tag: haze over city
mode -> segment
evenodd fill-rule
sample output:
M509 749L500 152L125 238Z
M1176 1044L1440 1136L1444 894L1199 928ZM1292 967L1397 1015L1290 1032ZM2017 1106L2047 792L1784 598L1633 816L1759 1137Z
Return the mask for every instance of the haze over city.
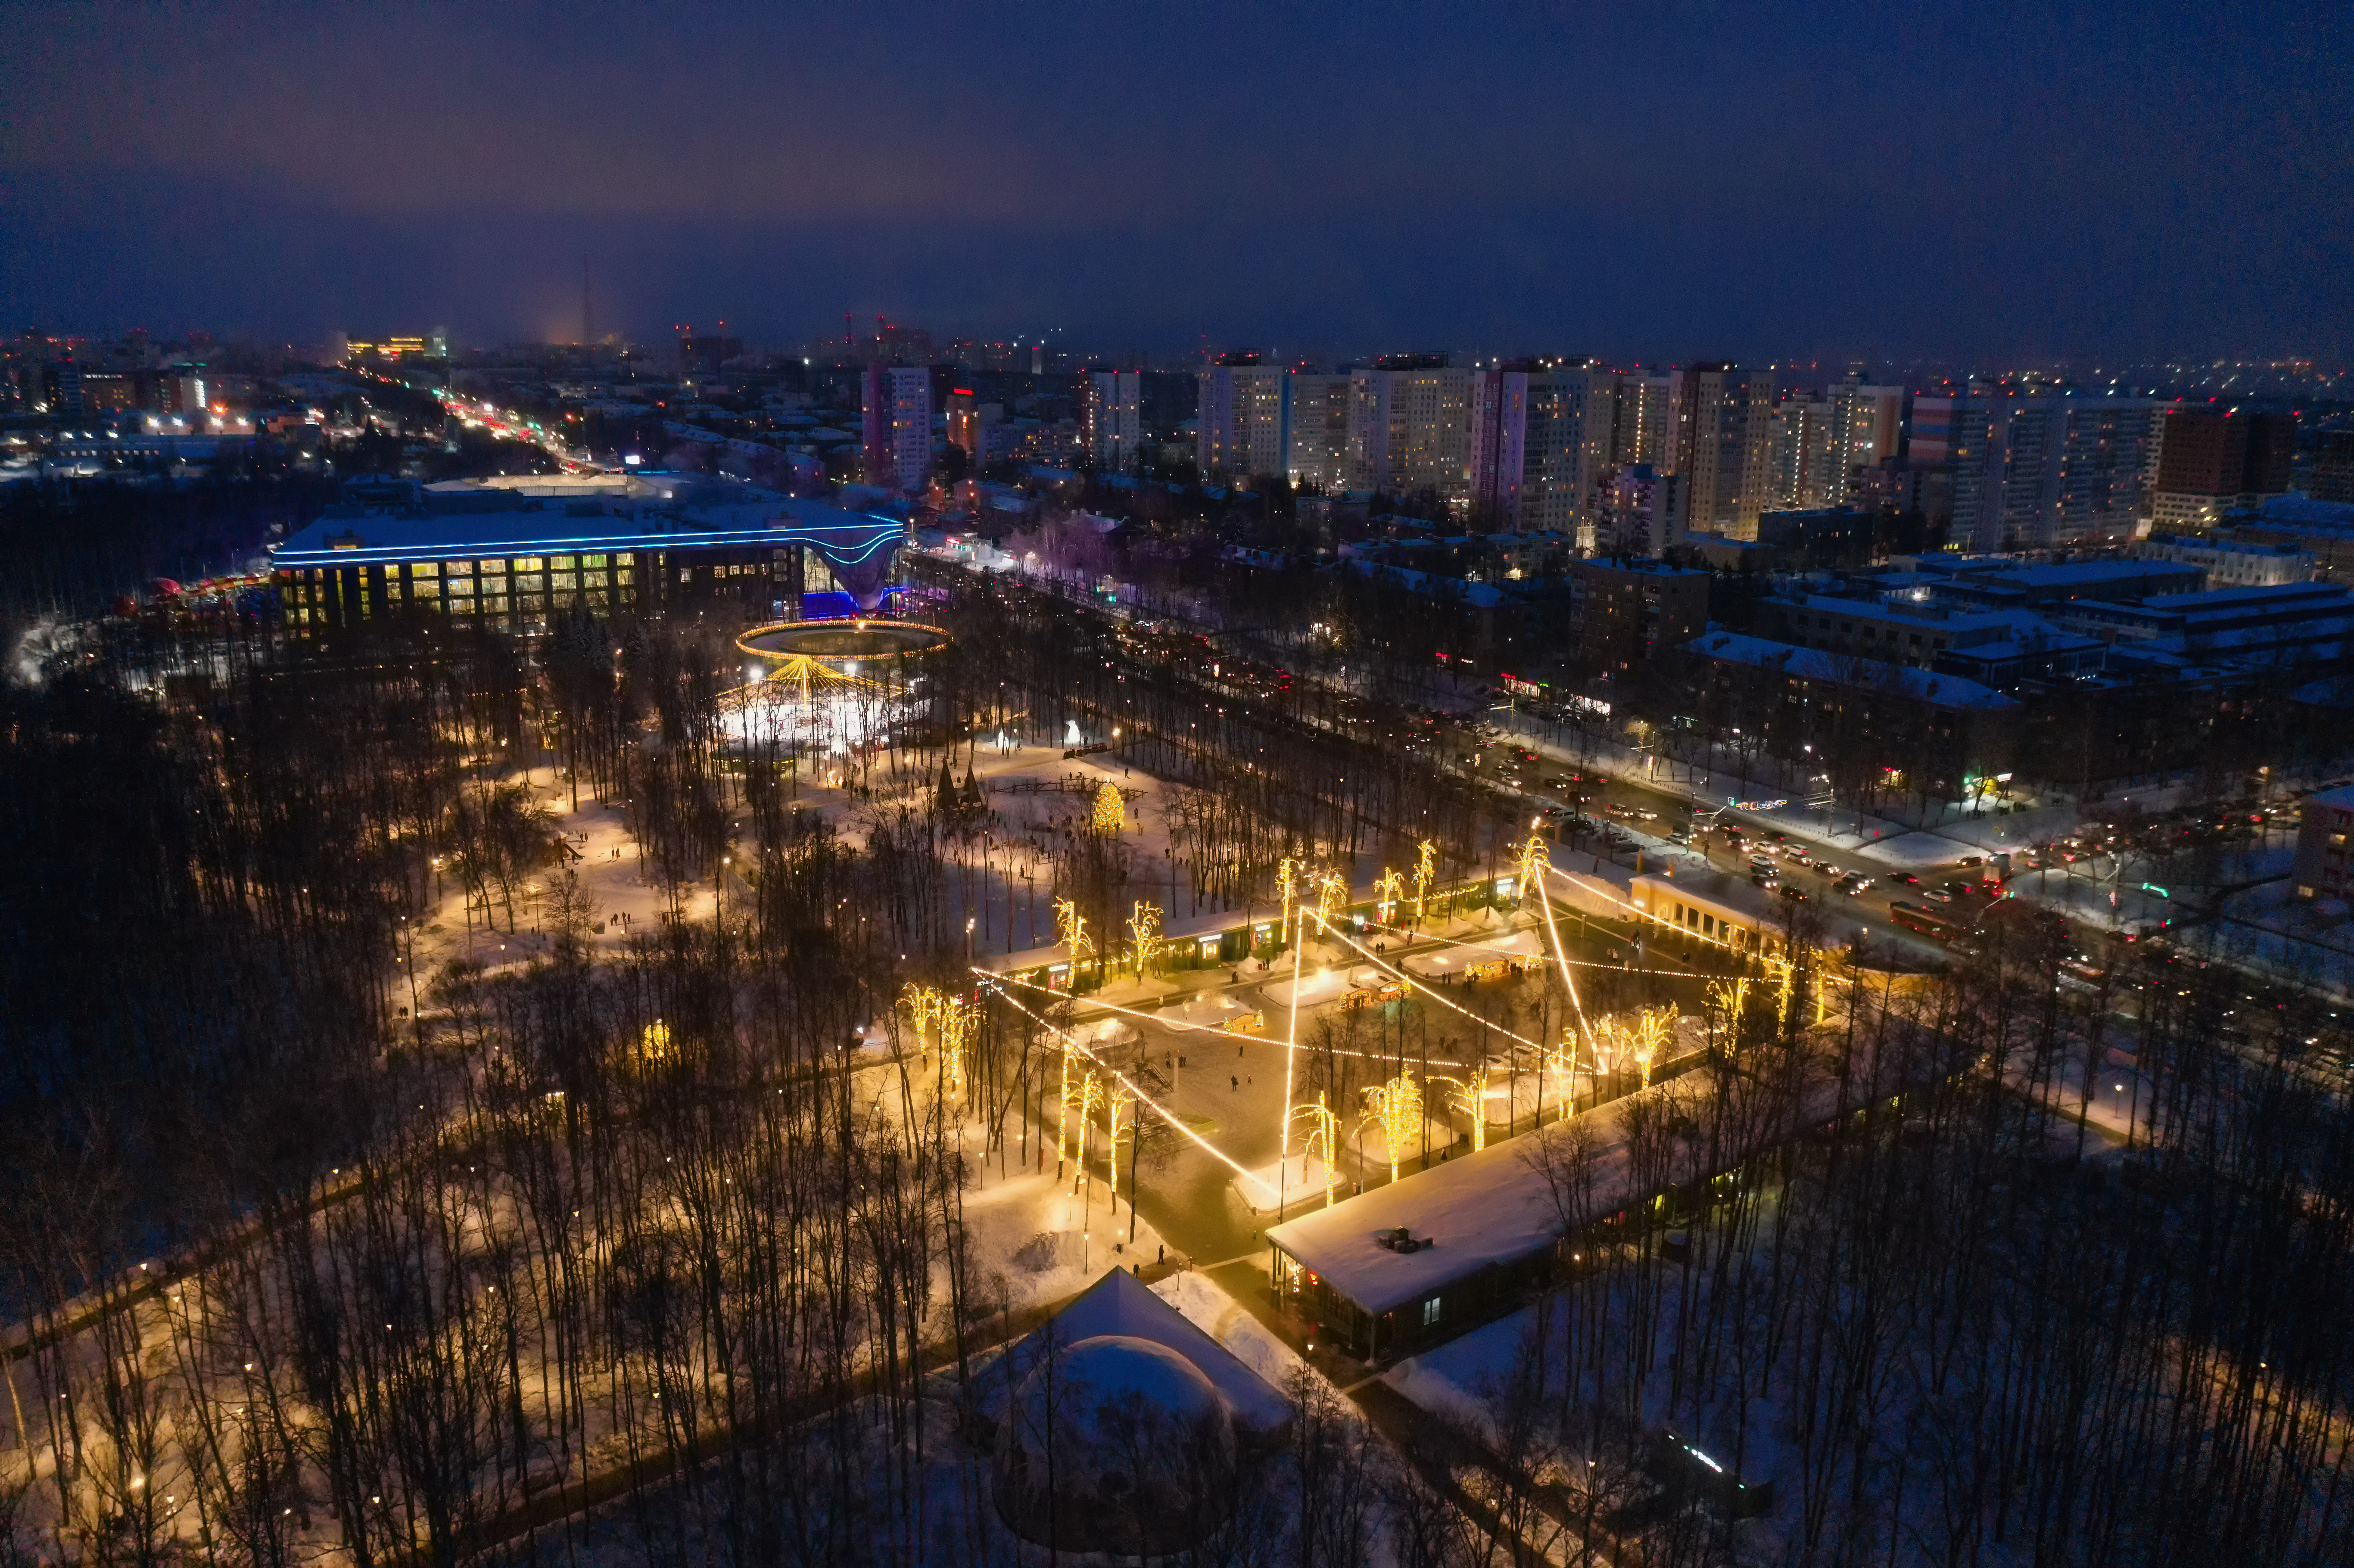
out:
M169 9L26 4L0 17L0 313L61 332L205 327L295 343L430 320L472 343L566 335L577 321L579 259L592 258L609 326L641 336L723 319L763 344L806 340L853 310L983 337L1065 333L1087 343L1172 350L1198 341L1353 354L1407 345L1652 359L1944 359L1976 367L2059 360L2345 357L2354 305L2354 228L2339 193L2354 176L2346 101L2354 34L2338 8L2190 5L1925 12L1875 7L1338 6L788 8L751 5Z

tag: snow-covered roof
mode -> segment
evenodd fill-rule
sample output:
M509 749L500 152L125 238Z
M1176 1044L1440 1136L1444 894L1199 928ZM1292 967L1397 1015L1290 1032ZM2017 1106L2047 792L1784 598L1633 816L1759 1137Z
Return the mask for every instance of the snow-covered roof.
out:
M1302 1216L1267 1232L1268 1240L1364 1310L1375 1316L1441 1293L1447 1286L1490 1265L1517 1262L1551 1248L1563 1232L1545 1178L1522 1160L1523 1140L1511 1140ZM1401 1227L1424 1245L1419 1251L1399 1254L1378 1244L1377 1235Z
M1320 968L1303 971L1297 982L1290 979L1286 969L1286 978L1262 988L1262 996L1278 1008L1293 1006L1296 989L1299 1006L1307 1007L1332 1000L1352 988L1349 977L1342 969Z
M2018 707L2016 700L1967 678L1734 633L1712 632L1686 645L1689 652L1723 662L1779 671L1798 678L1880 690L1900 690L1904 695L1943 707L1995 709Z
M1532 1160L1539 1146L1524 1135L1435 1167L1268 1230L1267 1239L1360 1308L1375 1316L1428 1298L1493 1264L1508 1266L1552 1247L1565 1232L1547 1177ZM1788 1118L1766 1117L1734 1145L1680 1143L1665 1184L1679 1185L1718 1169L1731 1169L1753 1150L1832 1118L1844 1106L1841 1086L1826 1079L1807 1084ZM1596 1136L1590 1176L1577 1200L1584 1219L1599 1218L1636 1195L1622 1128L1625 1116L1638 1098L1669 1092L1659 1085L1581 1115ZM1413 1253L1393 1252L1374 1238L1402 1227L1424 1245Z
M2305 798L2300 804L2305 808L2325 807L2339 810L2354 810L2354 785L2348 785L2317 792Z
M2260 515L2264 520L2340 529L2354 529L2354 504L2314 499L2304 495L2284 494L2267 498L2260 509Z
M1167 1349L1198 1370L1231 1409L1239 1425L1265 1432L1284 1425L1291 1411L1285 1395L1129 1272L1114 1268L1013 1350L1009 1357L1012 1380L1017 1383L1043 1355L1049 1330L1062 1347L1108 1336L1140 1340Z

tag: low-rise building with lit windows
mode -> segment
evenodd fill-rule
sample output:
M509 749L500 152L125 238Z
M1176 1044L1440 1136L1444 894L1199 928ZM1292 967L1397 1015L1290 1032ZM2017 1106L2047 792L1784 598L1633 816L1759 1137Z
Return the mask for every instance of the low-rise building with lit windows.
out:
M525 635L545 631L551 618L577 607L597 615L645 616L737 605L751 620L799 619L805 594L844 593L843 610L872 609L906 527L901 518L694 476L631 475L416 488L401 500L350 501L332 508L272 551L285 623L298 631L342 629L392 617L424 617Z
M1720 871L1679 874L1642 874L1632 878L1629 896L1635 907L1653 920L1678 927L1687 938L1744 953L1769 953L1783 945L1787 921L1784 906L1760 888Z
M2299 899L2354 900L2354 787L2342 787L2308 795L2301 803L2300 832L2296 853L2294 886Z

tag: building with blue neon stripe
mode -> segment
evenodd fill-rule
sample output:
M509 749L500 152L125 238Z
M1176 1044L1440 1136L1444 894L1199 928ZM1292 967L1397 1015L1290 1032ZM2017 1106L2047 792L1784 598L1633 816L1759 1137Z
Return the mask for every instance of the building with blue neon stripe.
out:
M273 568L288 625L299 630L334 630L389 617L429 617L526 635L545 630L550 617L578 605L599 615L656 615L737 605L753 620L797 619L806 595L844 595L852 611L873 611L885 591L907 526L896 517L693 475L634 474L472 482L408 489L396 497L336 505L273 550Z

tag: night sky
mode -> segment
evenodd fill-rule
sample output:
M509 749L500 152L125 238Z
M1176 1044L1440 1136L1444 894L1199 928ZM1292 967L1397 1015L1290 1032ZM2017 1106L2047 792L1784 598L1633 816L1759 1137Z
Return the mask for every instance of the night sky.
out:
M970 6L558 5L186 10L13 5L0 12L0 309L9 328L240 332L292 341L449 325L461 342L578 335L582 255L596 270L599 325L652 339L685 322L778 344L839 328L845 309L989 338L1060 329L1079 347L1180 349L1200 341L1317 353L1408 347L1597 353L1615 359L1924 357L1982 366L2059 357L2348 355L2354 323L2354 8L2340 5L1853 8L1039 5L999 0Z

